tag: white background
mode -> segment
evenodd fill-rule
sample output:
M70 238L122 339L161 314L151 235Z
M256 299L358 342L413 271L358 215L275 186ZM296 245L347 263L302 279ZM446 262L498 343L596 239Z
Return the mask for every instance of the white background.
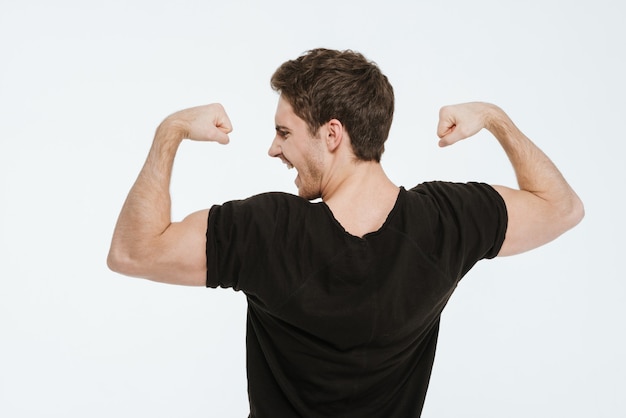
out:
M235 291L167 286L116 275L106 269L105 260L117 213L144 160L157 124L168 114L185 107L218 101L224 104L235 126L230 145L183 143L176 163L172 187L175 219L212 204L269 190L295 192L294 173L265 155L272 138L276 94L269 88L269 78L279 64L317 46L358 50L378 63L394 85L398 106L383 165L396 184L409 187L426 180L483 181L514 186L514 175L496 141L484 133L448 149L438 149L435 131L439 106L473 100L491 101L503 107L526 134L550 155L585 202L587 215L582 224L553 243L524 255L481 262L466 276L443 315L442 333L423 417L626 417L624 238L624 119L626 29L624 3L618 0L442 1L176 1L0 1L0 417L247 417L245 366L245 298Z

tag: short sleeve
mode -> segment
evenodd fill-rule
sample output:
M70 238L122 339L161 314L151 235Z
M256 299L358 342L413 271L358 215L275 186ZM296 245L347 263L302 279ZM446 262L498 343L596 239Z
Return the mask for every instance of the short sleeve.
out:
M230 260L224 264L236 265L239 258L234 251L235 244L235 240L223 239L219 237L225 236L229 237L236 233L236 229L232 223L236 210L232 207L238 205L229 202L223 205L215 205L210 209L207 223L206 242L207 272L207 279L206 286L214 288L218 287L229 288L231 287L237 289L237 284L233 276L227 277L221 277L219 273L224 268L219 261L224 259L219 255L224 254L228 256Z
M271 194L265 194L256 196L243 200L236 200L213 206L209 211L206 252L207 258L207 287L214 287L232 288L236 290L244 290L245 279L248 275L247 271L261 265L264 254L263 250L267 249L276 223L276 206Z
M268 286L269 282L285 283L271 279L285 276L285 264L288 260L297 259L299 246L294 241L304 236L306 209L310 202L297 196L276 192L262 194L243 200L232 201L210 208L206 236L207 276L206 287L220 287L243 291L250 297L258 296L267 302L287 291Z
M434 221L440 249L440 255L448 265L451 273L459 280L479 260L492 258L497 255L504 241L508 221L505 203L499 193L488 184L472 182L468 183L428 182L415 187L411 191L421 194L429 200L436 213L430 218Z

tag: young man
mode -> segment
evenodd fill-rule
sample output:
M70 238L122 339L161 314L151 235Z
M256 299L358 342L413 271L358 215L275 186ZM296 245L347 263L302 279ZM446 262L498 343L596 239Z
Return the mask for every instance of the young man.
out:
M393 89L378 67L356 52L316 49L282 65L272 77L272 87L280 93L276 115L276 135L268 153L297 171L298 196L282 193L268 193L198 211L179 222L171 222L169 184L175 153L183 138L227 144L232 123L219 103L184 110L167 117L158 128L146 162L123 207L113 237L108 263L115 272L167 283L232 288L245 292L248 302L247 346L250 411L251 417L420 417L434 358L440 314L460 279L480 259L520 253L547 243L578 223L583 217L583 204L550 160L516 126L499 107L484 103L469 103L441 108L438 130L441 146L447 146L487 128L502 145L516 172L519 189L477 183L457 184L442 182L423 183L408 191L389 180L379 163L392 120L394 105Z

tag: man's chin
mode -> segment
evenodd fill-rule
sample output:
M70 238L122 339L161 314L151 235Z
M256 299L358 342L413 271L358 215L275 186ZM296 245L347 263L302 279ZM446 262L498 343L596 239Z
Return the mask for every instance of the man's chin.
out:
M318 193L311 192L301 188L298 188L298 196L308 200L311 201L315 200L321 197L321 195L318 191Z
M297 188L298 192L298 196L311 201L316 199L321 198L321 190L316 188L306 187L308 183L309 186L311 182L307 183L303 182L299 174L298 174L294 180L294 183Z

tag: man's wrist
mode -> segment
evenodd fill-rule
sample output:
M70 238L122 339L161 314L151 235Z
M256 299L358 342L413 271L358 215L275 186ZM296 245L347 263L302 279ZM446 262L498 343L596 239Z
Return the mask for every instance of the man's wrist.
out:
M171 143L174 143L177 147L183 139L188 137L189 135L187 124L183 121L173 118L169 117L164 120L161 123L158 127L155 136L155 140L159 140Z
M490 132L496 137L499 138L511 132L514 128L512 121L502 109L495 105L491 104L487 104L485 116L485 128Z

